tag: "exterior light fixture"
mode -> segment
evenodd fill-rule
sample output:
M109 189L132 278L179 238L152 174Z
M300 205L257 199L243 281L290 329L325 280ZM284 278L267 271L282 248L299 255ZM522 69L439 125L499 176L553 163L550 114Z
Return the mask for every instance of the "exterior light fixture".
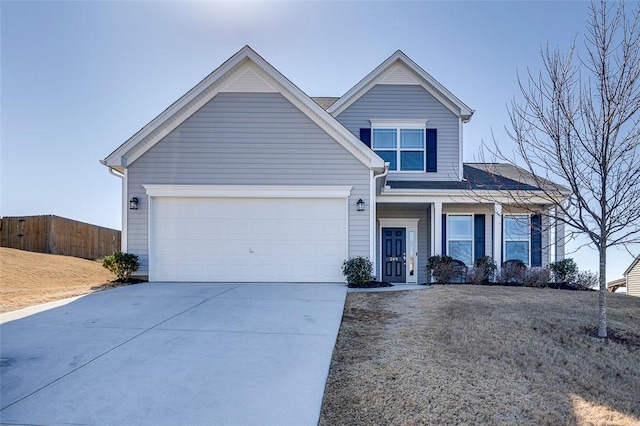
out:
M136 197L132 197L129 201L129 209L133 210L137 210L138 208L139 199Z
M357 211L364 211L365 209L365 202L361 199L359 199L356 204L357 204Z

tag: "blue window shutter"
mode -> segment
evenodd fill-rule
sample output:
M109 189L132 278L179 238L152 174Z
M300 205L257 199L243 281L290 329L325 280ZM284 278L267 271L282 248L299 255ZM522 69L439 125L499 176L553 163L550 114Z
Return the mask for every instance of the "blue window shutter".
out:
M542 267L542 248L541 215L533 215L531 218L531 267Z
M369 128L360 128L360 139L366 146L370 148L371 146L371 129Z
M437 172L437 129L426 129L426 153L425 151L426 159L426 172Z
M474 260L478 259L485 256L485 214L474 214Z
M442 255L446 255L447 253L447 243L446 228L446 224L447 218L446 214L442 214Z

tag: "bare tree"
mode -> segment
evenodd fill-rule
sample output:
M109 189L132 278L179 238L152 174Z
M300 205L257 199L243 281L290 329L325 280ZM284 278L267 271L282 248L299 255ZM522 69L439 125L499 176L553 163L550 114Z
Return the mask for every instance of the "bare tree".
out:
M512 128L506 132L516 145L513 155L506 156L495 141L492 148L482 147L502 161L514 162L520 165L527 181L541 189L537 193L560 213L557 218L574 230L587 236L589 244L599 252L599 298L598 337L607 337L606 312L606 286L607 248L640 243L640 5L628 15L624 3L601 2L591 2L583 54L579 54L574 43L566 54L547 46L541 50L542 70L536 75L529 71L524 79L517 76L522 98L512 102L508 108ZM510 198L519 207L531 209L528 191L511 191ZM573 194L566 199L558 187L548 182L555 182L570 189Z

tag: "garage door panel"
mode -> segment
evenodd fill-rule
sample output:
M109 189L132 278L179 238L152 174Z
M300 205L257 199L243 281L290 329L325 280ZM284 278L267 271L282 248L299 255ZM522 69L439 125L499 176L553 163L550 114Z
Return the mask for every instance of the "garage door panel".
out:
M161 197L154 198L151 213L151 255L150 264L152 279L158 281L341 281L340 268L342 261L346 258L347 236L347 206L344 198L325 199L259 198L194 198Z

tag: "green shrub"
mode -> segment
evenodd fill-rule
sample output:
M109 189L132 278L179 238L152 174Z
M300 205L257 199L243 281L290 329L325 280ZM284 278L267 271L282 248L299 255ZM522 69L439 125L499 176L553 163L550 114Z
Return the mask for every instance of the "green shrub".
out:
M473 284L484 284L489 283L490 280L493 279L497 266L494 260L489 256L484 256L475 260L473 268L471 268L468 274L468 281Z
M103 266L111 272L117 275L118 279L122 281L130 280L131 275L139 269L140 265L138 256L130 253L117 252L112 255L105 257L103 261Z
M356 287L361 287L371 282L373 278L373 264L367 257L353 257L344 261L342 265L342 274L346 279L347 283L351 286Z
M549 268L553 274L554 279L556 283L564 283L569 284L573 282L577 277L578 271L578 267L572 258L567 258L560 261L554 262L549 264Z

